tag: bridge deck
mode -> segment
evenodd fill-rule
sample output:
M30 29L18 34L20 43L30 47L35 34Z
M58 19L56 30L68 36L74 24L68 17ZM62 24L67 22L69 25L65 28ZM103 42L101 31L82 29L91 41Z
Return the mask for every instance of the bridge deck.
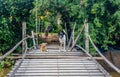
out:
M19 68L15 74L15 77L110 77L108 73L108 75L104 74L103 70L100 70L100 68L92 59L78 58L74 58L73 56L80 56L84 55L83 53L75 51L71 52L70 51L68 52L61 52L57 49L52 48L48 48L48 51L46 52L40 52L40 50L39 49L30 51L26 54L30 56L31 56L35 55L33 56L53 56L57 58L55 59L54 57L54 59L49 57L49 60L48 58L30 59L24 59L24 60ZM10 73L13 72L13 71L18 64L19 64L20 60L21 59L19 59L14 66L11 71L7 76L9 76ZM58 58L58 56L59 56L63 57L63 58ZM64 59L65 56L69 56L67 59L67 57L65 58ZM71 56L73 57L71 58L69 58Z

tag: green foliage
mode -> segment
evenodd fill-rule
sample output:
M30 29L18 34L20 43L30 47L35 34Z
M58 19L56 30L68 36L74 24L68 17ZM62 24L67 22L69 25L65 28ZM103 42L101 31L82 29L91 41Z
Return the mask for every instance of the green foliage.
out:
M4 53L14 46L17 42L21 40L22 36L21 37L22 33L22 28L21 30L22 26L21 25L22 21L27 21L28 23L29 14L30 16L30 11L33 7L33 0L14 0L16 1L12 0L0 0L0 37L1 35L0 40L0 52Z
M119 29L118 29L120 26L118 20L119 22L120 17L119 14L120 16L119 9L120 5L116 4L120 2L117 0L104 0L99 1L94 1L93 4L95 5L91 6L91 9L97 11L94 13L91 12L91 14L89 14L89 18L87 19L91 20L89 22L94 25L91 25L95 28L91 28L93 29L89 31L91 31L90 33L92 37L97 37L92 39L96 39L94 41L99 47L99 45L106 50L108 50L108 46L114 45L117 44L115 37L119 38L119 36L118 35L116 36L113 35L117 33L118 34L119 34ZM90 15L93 14L95 15Z
M15 61L11 61L10 59L5 59L5 60L0 62L0 69L10 67L13 65L14 65Z
M120 30L119 32L120 26L120 4L119 6L120 1L118 0L44 0L46 1L41 0L37 3L40 4L36 6L38 6L39 16L43 16L43 19L41 19L42 23L45 23L41 25L43 26L47 26L49 24L53 25L54 28L57 24L57 19L60 18L62 22L61 23L60 25L64 28L66 23L67 29L71 31L71 30L73 27L73 23L75 23L76 21L77 25L75 31L76 31L75 34L76 37L78 33L80 28L81 28L81 24L82 26L85 19L88 19L89 24L89 28L90 34L95 44L100 48L105 49L103 50L108 50L108 47L112 45L118 45L118 41L120 41ZM84 40L84 34L82 34L82 36L80 40L77 42L83 46ZM47 11L51 14L46 14L46 12ZM56 30L58 27L55 28ZM57 31L59 31L58 29ZM68 33L70 33L69 31Z
M27 21L28 28L27 30L27 34L31 34L30 30L35 30L36 8L37 6L38 16L37 15L39 22L37 22L40 27L41 31L43 32L47 26L52 25L54 29L54 32L57 32L61 30L61 28L65 28L65 24L69 34L71 31L75 22L76 22L75 36L77 36L77 35L79 31L82 26L85 19L88 19L90 35L95 43L99 48L103 48L104 50L108 50L108 47L114 45L120 45L120 5L120 0L38 0L37 4L36 5L36 0L0 0L0 24L0 48L1 46L0 51L5 51L8 49L9 49L15 45L21 38L21 22L23 21ZM84 46L84 33L81 38L78 42L80 44L83 46ZM57 23L58 19L62 20L60 24Z

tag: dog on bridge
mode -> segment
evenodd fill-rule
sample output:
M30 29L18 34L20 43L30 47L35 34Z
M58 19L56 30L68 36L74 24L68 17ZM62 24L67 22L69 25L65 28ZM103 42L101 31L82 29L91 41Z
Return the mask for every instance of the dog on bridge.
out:
M42 52L46 52L47 50L47 46L46 48L47 44L48 43L44 43L40 44L40 51Z
M60 46L59 50L62 51L66 51L66 40L67 36L65 30L64 29L58 33L59 40Z

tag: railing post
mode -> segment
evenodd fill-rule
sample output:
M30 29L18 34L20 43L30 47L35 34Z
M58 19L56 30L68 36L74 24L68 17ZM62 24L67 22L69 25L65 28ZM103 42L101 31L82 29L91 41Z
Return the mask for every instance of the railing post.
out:
M38 45L38 6L37 3L38 5L38 0L36 0L36 45Z
M34 49L36 49L36 45L34 36L34 32L32 31L31 30L33 41Z
M74 33L75 31L76 23L75 21L74 27L72 33L72 38L73 36L72 41L72 45L73 45L75 41L75 37Z
M26 36L26 22L22 22L22 38L23 40ZM22 46L22 54L25 50L25 41L23 41Z
M89 51L89 37L88 36L89 32L89 28L87 19L86 18L84 23L85 27L85 47L86 51L90 52Z

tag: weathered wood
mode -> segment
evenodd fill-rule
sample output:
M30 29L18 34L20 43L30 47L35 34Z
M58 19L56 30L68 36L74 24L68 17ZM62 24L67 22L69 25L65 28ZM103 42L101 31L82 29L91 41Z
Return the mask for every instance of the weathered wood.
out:
M106 77L104 76L58 76L61 77Z
M67 47L67 52L69 48L72 41L72 46L74 43L74 31L76 26L76 22L75 21L74 27L71 34Z
M60 73L72 73L70 72L76 73L74 72L81 73L88 73L86 72L93 73L97 73L101 71L97 70L85 70L87 69L83 70L76 70L72 69L74 70L59 70L59 71ZM58 72L58 70L28 70L24 69L26 70L22 69L24 70L18 70L17 73L24 73L22 72L34 73L34 72L37 73L43 73L47 72L52 73L50 72L55 73L57 73ZM11 70L10 74L12 72Z
M117 72L120 74L120 69L118 68L113 64L105 57L104 56L95 45L90 36L88 35L89 38L91 43L95 49L99 54L111 67L112 68Z
M73 59L24 59L24 61L47 61L45 60L50 61L80 61L84 62L89 61L93 62L92 59L84 59L86 58L81 59L77 59L71 58Z
M38 0L36 0L36 35L37 33L36 38L36 45L38 45L38 33L37 35L38 31L38 7L37 3L38 5Z
M17 73L14 75L19 76L105 76L101 73Z
M15 77L109 77L111 76L106 76L105 73L104 73L101 71L99 66L89 57L88 58L82 57L80 56L83 56L83 53L75 51L76 52L59 52L57 49L57 51L53 49L54 50L49 50L46 52L40 52L40 50L38 49L30 51L27 54L27 56L37 56L35 55L42 57L40 56L44 56L45 57L42 59L24 59L20 66L15 74ZM17 66L18 66L20 61L22 60L21 59L17 60L11 71L7 76L9 76L12 72L13 74L13 69L14 71ZM51 56L55 58L51 59L53 58L46 58L46 59L44 58L50 56L49 57ZM61 55L62 59L58 58L59 55L59 58ZM79 58L74 58L77 57Z
M61 77L92 77L90 76L58 76ZM32 77L30 76L15 76L18 77ZM43 76L46 77L59 77L57 76ZM94 77L106 77L104 76L91 76ZM39 76L31 76L34 77L41 77Z
M22 22L22 38L23 40L26 36L26 22ZM22 43L22 54L25 50L25 39Z
M87 18L84 23L85 27L85 47L86 51L90 52L89 51L89 37L88 36L89 32L89 28Z
M33 56L35 55L29 56L29 55L24 58L26 59L69 59L67 58L71 59L75 58L76 59L90 59L90 57L80 56L56 56L58 57L54 56ZM16 60L21 59L23 57L19 55L15 55L12 57L10 56L6 57L7 59ZM95 59L99 61L100 60L105 60L101 57L94 57Z
M92 77L90 76L58 76L61 77ZM18 77L32 77L30 76L15 76ZM59 77L57 76L43 76L46 77ZM94 77L106 77L104 76L91 76ZM41 77L39 76L31 76L34 77Z
M77 64L73 63L59 63L60 65L58 66L62 66L63 64L63 66L68 65L68 66L73 65L75 65L84 66L82 65L87 66L96 66L95 63L83 63L85 64L81 63L75 63ZM41 65L42 66L44 64L44 67L46 65L50 66L49 65L53 66L52 65L58 64L56 63L31 63L31 65L35 65L37 66ZM27 65L30 66L28 64L30 63L24 63L21 65ZM17 63L16 65L18 65ZM34 67L36 66L32 66Z
M70 51L72 51L78 40L81 34L84 29L85 26L83 26L76 38L74 42L74 43L70 49Z
M23 39L15 45L15 46L2 56L0 57L0 61L4 59L17 48L23 41L31 37L27 37Z
M104 75L99 69L95 63L90 59L25 59L23 62L15 75L16 77L19 76L44 76L42 77L47 76L81 76L79 77L84 76L104 76ZM16 68L19 62L19 59L13 68L14 71L15 66ZM11 72L12 74L12 71Z
M31 30L33 41L34 49L36 49L36 45L34 36L34 32L32 31Z
M41 52L40 49L36 49L35 51L29 52L25 55L30 56L34 56L32 55L40 57L38 56L80 56L85 54L81 52L72 51L74 52L67 52L56 50L47 50L47 52Z

